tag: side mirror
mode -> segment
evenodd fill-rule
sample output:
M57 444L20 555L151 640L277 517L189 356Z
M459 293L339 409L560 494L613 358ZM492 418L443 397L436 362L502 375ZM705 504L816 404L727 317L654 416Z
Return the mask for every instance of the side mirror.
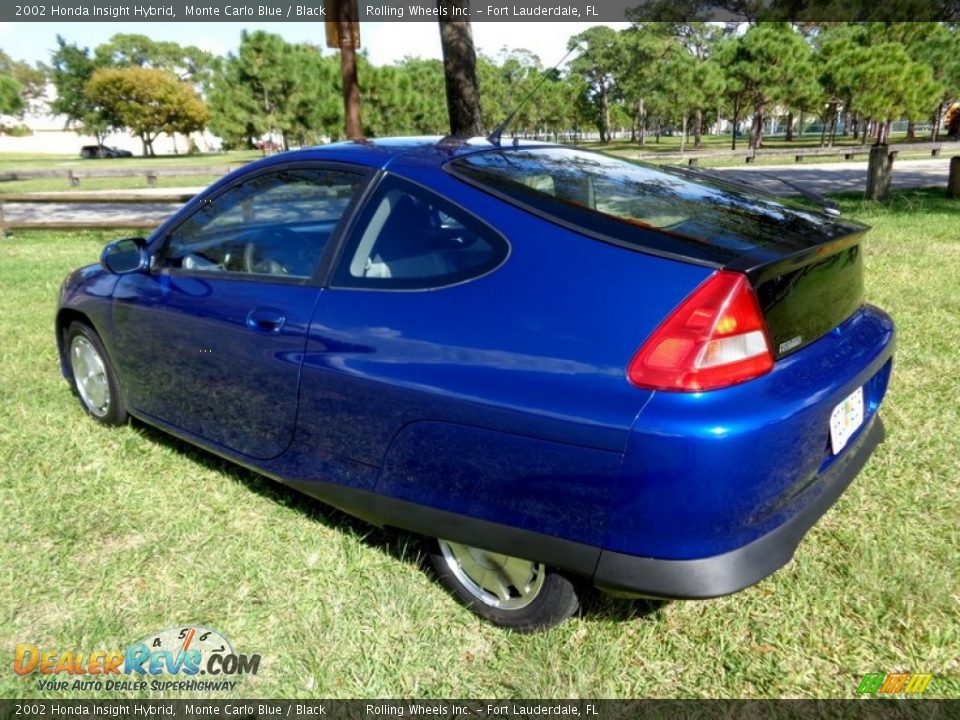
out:
M100 263L103 268L109 272L118 275L127 274L144 270L148 267L149 261L146 250L146 239L139 237L116 240L106 245L101 254Z

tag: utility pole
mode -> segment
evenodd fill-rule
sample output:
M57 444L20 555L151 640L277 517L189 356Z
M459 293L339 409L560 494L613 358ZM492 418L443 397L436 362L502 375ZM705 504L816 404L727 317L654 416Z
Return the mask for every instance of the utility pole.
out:
M361 122L359 90L357 74L356 50L360 45L358 14L356 0L328 0L326 7L331 18L325 22L327 47L340 50L341 70L345 118L345 127L346 137L353 140L362 139L363 135Z

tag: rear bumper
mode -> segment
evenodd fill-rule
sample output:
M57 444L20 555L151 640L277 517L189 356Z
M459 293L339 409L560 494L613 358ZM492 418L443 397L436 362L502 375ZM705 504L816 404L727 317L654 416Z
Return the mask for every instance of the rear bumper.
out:
M860 471L876 447L884 438L884 426L879 416L874 416L869 427L862 431L855 445L847 450L818 480L822 490L816 499L785 523L742 547L707 558L677 560L642 557L606 550L601 553L593 579L594 584L610 593L682 599L703 599L730 594L755 584L773 573L791 560L797 547L808 531L836 501Z

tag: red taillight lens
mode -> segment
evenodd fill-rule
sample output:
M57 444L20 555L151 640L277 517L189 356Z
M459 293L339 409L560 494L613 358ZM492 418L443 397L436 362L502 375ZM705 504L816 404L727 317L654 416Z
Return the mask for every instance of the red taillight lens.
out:
M719 271L693 291L667 318L637 352L629 364L627 371L629 380L639 387L658 390L701 391L729 386L760 376L773 368L773 359L765 323L754 292L746 276L737 272Z

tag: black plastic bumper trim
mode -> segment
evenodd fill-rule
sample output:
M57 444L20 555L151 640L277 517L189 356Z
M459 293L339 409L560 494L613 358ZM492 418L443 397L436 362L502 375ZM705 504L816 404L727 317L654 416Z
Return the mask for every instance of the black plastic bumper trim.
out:
M594 574L601 551L599 547L472 517L368 491L322 482L282 480L288 485L323 502L375 525L392 527L431 537L462 543L492 551L534 560L589 578Z

